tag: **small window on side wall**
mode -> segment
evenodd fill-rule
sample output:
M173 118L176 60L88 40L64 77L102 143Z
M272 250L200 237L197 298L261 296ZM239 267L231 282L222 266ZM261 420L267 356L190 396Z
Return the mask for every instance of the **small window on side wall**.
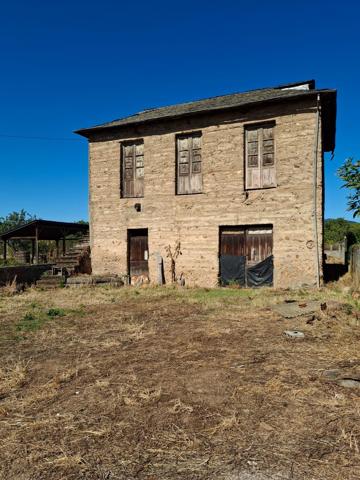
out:
M275 151L274 136L274 123L270 124L254 125L245 127L245 183L246 189L256 189L276 187Z
M177 136L176 140L177 144L177 168L176 172L177 176L176 187L176 193L180 195L183 194L193 194L202 192L202 139L201 132L197 132L190 134Z
M134 141L121 143L121 198L135 198L144 196L144 147L143 140L138 140Z

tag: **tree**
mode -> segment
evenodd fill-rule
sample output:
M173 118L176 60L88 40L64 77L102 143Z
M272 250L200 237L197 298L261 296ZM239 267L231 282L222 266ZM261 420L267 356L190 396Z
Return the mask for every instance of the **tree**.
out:
M0 217L0 234L23 225L31 221L36 219L36 217L30 214L23 209L18 212L15 211L11 213L4 217ZM29 253L31 246L29 241L13 240L9 245L10 249L10 253L15 252L20 249ZM2 247L2 243L0 240L0 249Z
M339 168L337 173L338 173L339 178L345 182L343 186L353 192L348 195L348 210L353 212L353 218L360 216L360 160L354 160L353 158L349 158L345 161L344 165Z
M327 245L332 245L343 241L345 236L347 239L348 245L355 243L360 243L360 223L353 221L349 221L342 218L335 219L325 219L324 240Z
M36 219L36 217L30 214L23 209L18 212L15 211L9 214L5 217L0 217L0 233L4 233L8 230L21 226L31 221Z

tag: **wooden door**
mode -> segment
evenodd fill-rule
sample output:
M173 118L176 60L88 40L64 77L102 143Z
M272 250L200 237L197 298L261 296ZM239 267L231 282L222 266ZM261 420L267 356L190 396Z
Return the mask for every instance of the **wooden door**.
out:
M241 286L245 286L245 268L246 264L245 251L245 229L236 227L232 228L231 227L220 230L220 281L223 286L229 285L231 283L235 283Z
M253 228L248 228L246 231L246 249L247 265L254 265L264 260L268 257L272 255L273 243L273 237L271 228L266 228L257 227Z
M241 229L237 230L233 229L234 230L228 229L230 230L225 230L221 232L220 249L220 255L224 255L243 256L245 255L245 230Z
M129 273L130 277L140 276L143 275L147 276L149 271L148 268L148 258L149 254L148 249L148 234L147 230L143 229L139 230L129 230L128 234L129 256Z

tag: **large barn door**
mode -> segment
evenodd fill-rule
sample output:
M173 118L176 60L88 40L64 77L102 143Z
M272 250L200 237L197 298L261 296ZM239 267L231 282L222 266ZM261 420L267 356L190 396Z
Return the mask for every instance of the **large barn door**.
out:
M134 279L134 277L143 276L148 276L149 271L148 266L148 258L149 254L148 249L148 233L147 229L139 229L135 230L128 230L128 248L129 270L130 279Z
M273 259L272 255L273 243L272 227L256 226L254 227L222 227L220 231L220 279L222 285L228 285L234 283L243 286L253 286L272 285L273 281Z

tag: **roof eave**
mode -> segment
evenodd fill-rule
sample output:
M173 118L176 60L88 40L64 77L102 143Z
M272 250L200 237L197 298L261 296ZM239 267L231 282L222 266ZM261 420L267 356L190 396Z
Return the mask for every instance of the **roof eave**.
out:
M337 105L337 90L329 90L322 93L320 91L321 97L322 118L323 142L323 152L334 152L336 143L336 127Z
M336 90L332 89L325 89L323 90L313 90L301 91L297 94L292 95L288 97L277 97L264 100L253 101L236 105L216 107L209 109L181 113L162 117L147 119L116 125L109 125L99 126L76 130L74 133L89 139L99 133L103 133L109 131L114 131L125 128L134 127L140 125L170 120L192 116L197 116L206 113L218 112L238 109L250 107L254 105L277 103L284 103L293 101L303 97L311 97L326 93L329 94L335 94L336 99Z
M89 230L89 225L75 222L61 222L53 221L49 220L35 219L17 227L10 229L0 235L0 240L7 240L13 238L14 234L19 231L26 229L36 224L45 226L49 227L60 228L60 226L78 230L78 231L83 230Z

